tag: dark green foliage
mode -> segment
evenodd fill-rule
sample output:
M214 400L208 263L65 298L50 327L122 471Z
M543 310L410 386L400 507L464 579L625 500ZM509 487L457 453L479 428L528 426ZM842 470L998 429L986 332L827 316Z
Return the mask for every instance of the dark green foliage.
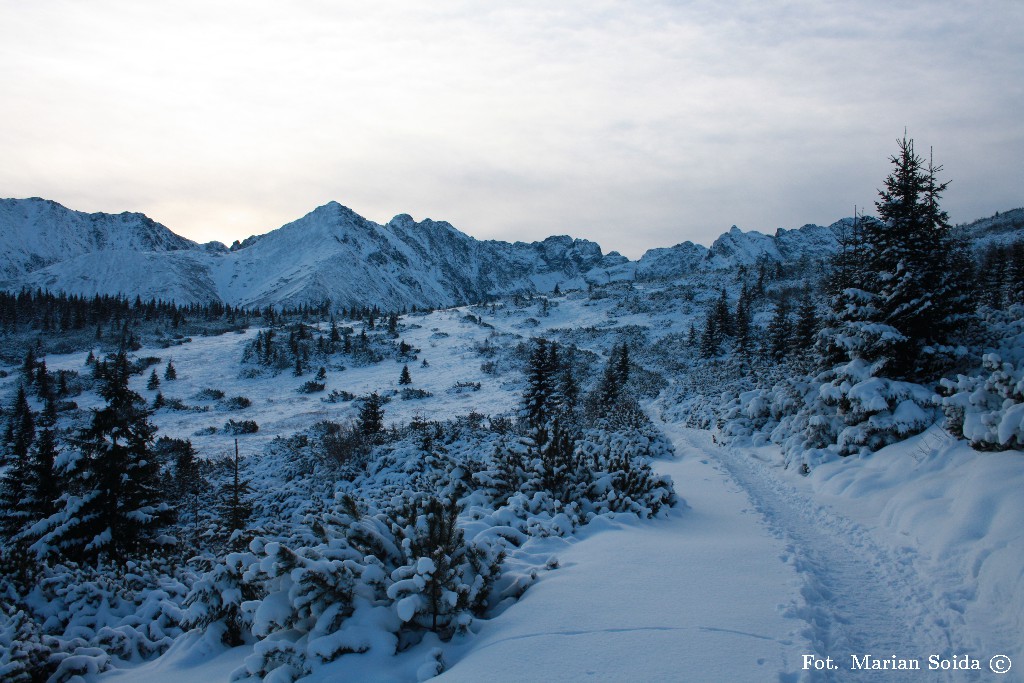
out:
M35 438L35 416L28 403L24 385L20 384L8 419L3 441L3 464L10 464L26 457L30 447Z
M242 531L246 529L252 512L252 504L250 498L252 491L250 481L242 476L241 463L237 440L236 439L234 456L225 462L229 475L219 494L221 519L224 527L230 532Z
M242 410L251 406L252 402L248 397L242 396L235 396L223 401L223 407L228 410Z
M748 357L753 349L753 339L751 299L746 283L743 283L734 318L734 328L737 351L744 357ZM695 334L691 325L691 337Z
M412 383L412 379L407 365L403 365L403 368L400 374L399 381L398 380L399 385L408 385Z
M574 438L570 433L563 429L559 422L555 420L549 435L545 434L545 440L540 449L541 473L541 486L555 498L566 502L574 500L578 495L576 489L581 485L581 477L589 479L588 472L581 471L580 463L574 452Z
M984 303L993 308L1004 310L1015 304L1024 303L1024 240L1019 239L1009 244L989 244L980 255L978 267L976 268L978 289Z
M817 309L809 287L805 286L800 301L797 312L797 322L794 331L794 345L801 350L808 350L813 348L819 328Z
M607 364L598 385L588 401L588 409L592 417L600 418L611 414L626 395L626 386L630 378L631 370L628 345L624 342L613 347Z
M225 393L223 390L212 388L206 388L199 391L194 397L198 400L219 401L225 397Z
M192 525L194 529L198 528L202 504L201 497L210 486L203 472L203 468L192 443L188 440L161 437L155 443L154 454L165 466L170 465L171 476L164 476L164 487L168 498L173 501L177 512L178 522L183 526Z
M173 362L169 360L166 366L164 373L164 379L168 381L173 381L177 379L177 372Z
M875 204L881 221L863 221L851 231L851 241L834 264L829 284L834 292L830 318L825 325L819 345L824 365L856 359L872 364L875 374L895 379L926 382L951 364L952 345L966 324L970 294L969 279L962 276L971 270L964 247L954 236L947 217L937 203L948 183L939 183L936 176L941 169L915 153L913 140L898 140L899 152L890 158L893 168Z
M32 473L32 447L36 440L36 417L28 404L23 385L19 385L19 389L13 405L5 434L3 446L3 461L8 466L0 482L0 535L9 540L33 519L25 502Z
M722 336L732 336L734 331L734 321L731 315L726 289L722 288L719 298L712 308L711 315L715 320L717 329Z
M229 419L224 427L224 431L229 434L236 435L251 434L259 432L259 425L253 420L241 420L237 421L233 419Z
M713 315L709 314L706 319L705 323L705 327L700 340L700 356L703 358L712 358L718 356L721 352L722 336L717 320Z
M554 367L558 374L558 385L556 395L559 400L559 414L565 418L571 421L578 407L580 399L580 389L577 381L575 368L576 358L576 350L574 346L570 345L565 348L559 369L559 364L556 358Z
M409 387L406 387L401 390L400 394L401 400L416 400L428 398L433 395L431 392L421 389Z
M555 406L555 375L557 360L557 347L542 338L536 338L533 343L526 374L527 387L523 395L523 407L522 414L526 424L532 427L544 426L550 418Z
M368 454L370 445L367 439L357 426L325 422L320 425L321 433L313 449L323 458L336 467L342 467L358 463Z
M67 486L69 490L61 499L63 509L54 516L54 525L45 538L45 545L71 556L83 559L102 557L119 560L155 549L158 532L174 519L173 512L161 495L158 464L151 451L155 429L148 421L149 413L142 398L128 387L130 368L124 351L109 360L104 382L99 392L106 402L104 407L94 411L91 424L81 432L76 441L80 455L68 469Z
M382 432L384 428L383 416L384 415L382 398L376 391L363 398L359 413L358 424L359 431L365 436L372 437Z
M153 370L148 380L147 385L147 390L154 390L158 389L160 385L160 381L155 370Z
M766 355L773 360L780 361L785 359L789 355L793 335L791 323L789 319L790 311L788 299L782 295L776 305L775 312L769 325L766 343Z

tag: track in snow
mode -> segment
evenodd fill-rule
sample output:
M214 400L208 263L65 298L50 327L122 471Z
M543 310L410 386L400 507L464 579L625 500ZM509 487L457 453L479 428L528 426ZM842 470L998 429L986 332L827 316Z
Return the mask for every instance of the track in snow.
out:
M714 445L708 433L665 427L681 456L688 450L708 454L745 493L771 532L785 543L788 555L781 559L792 564L805 580L801 593L805 604L794 607L795 615L808 623L807 636L821 659L830 656L839 669L826 672L811 672L808 677L816 681L876 680L893 681L949 680L970 682L991 674L984 659L960 640L954 626L960 621L958 613L938 596L931 582L914 568L915 551L907 546L895 553L878 545L867 528L811 500L806 493L779 478L773 467L737 450ZM867 671L850 669L853 655L869 654L878 659L902 658L919 660L922 671ZM928 656L966 655L982 659L982 671L928 671Z

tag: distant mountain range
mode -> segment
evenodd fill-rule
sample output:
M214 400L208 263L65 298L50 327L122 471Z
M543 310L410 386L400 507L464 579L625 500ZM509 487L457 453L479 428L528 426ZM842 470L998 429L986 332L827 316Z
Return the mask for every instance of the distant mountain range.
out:
M615 252L604 254L597 243L560 235L531 243L476 240L443 221L416 221L403 213L382 226L333 201L280 228L229 247L217 242L201 245L176 234L140 213L82 213L45 199L0 199L0 289L39 288L83 295L122 294L187 303L222 302L246 307L331 301L338 306L375 304L388 311L417 306L447 306L480 301L496 296L574 288L616 280L666 280L699 270L721 270L767 258L774 261L821 260L834 252L848 218L829 226L807 225L795 230L779 230L774 236L732 228L708 247L687 242L671 247L650 250L634 262ZM966 225L969 236L977 242L999 241L1024 233L1024 209L1017 209Z

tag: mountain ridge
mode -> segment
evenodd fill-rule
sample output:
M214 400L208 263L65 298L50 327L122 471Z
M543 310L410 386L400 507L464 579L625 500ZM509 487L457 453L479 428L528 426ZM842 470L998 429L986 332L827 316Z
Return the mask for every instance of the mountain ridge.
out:
M689 241L648 251L635 262L613 251L606 254L596 242L559 234L536 242L478 240L444 221L414 219L401 213L382 225L333 200L274 230L227 246L215 241L202 245L179 235L141 213L83 213L42 198L0 199L0 289L39 288L81 295L120 294L187 303L221 302L238 306L319 304L328 299L337 306L376 305L391 310L421 306L441 307L483 301L493 297L582 287L617 280L667 280L696 270L719 271L741 265L750 266L765 258L779 262L826 258L838 247L839 237L852 219L843 219L828 226L810 224L771 235L732 227L707 247ZM1016 209L963 226L980 244L1021 232L1024 209Z

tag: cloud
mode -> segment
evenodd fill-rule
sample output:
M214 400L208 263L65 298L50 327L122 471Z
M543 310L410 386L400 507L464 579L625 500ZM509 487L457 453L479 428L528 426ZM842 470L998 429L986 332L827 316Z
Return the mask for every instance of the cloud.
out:
M556 232L586 237L631 256L686 239L707 243L731 225L764 230L831 221L873 201L904 125L922 148L932 144L953 181L944 204L957 221L1024 204L1020 192L1024 154L1024 52L1018 31L1024 12L1016 2L988 2L985 12L955 2L666 2L527 2L507 4L444 0L428 4L381 2L206 2L146 3L44 1L8 4L0 31L0 84L10 105L0 111L0 187L11 196L45 195L84 210L141 210L193 239L229 241L276 227L333 198L380 222L400 212L446 220L479 238L538 239Z

